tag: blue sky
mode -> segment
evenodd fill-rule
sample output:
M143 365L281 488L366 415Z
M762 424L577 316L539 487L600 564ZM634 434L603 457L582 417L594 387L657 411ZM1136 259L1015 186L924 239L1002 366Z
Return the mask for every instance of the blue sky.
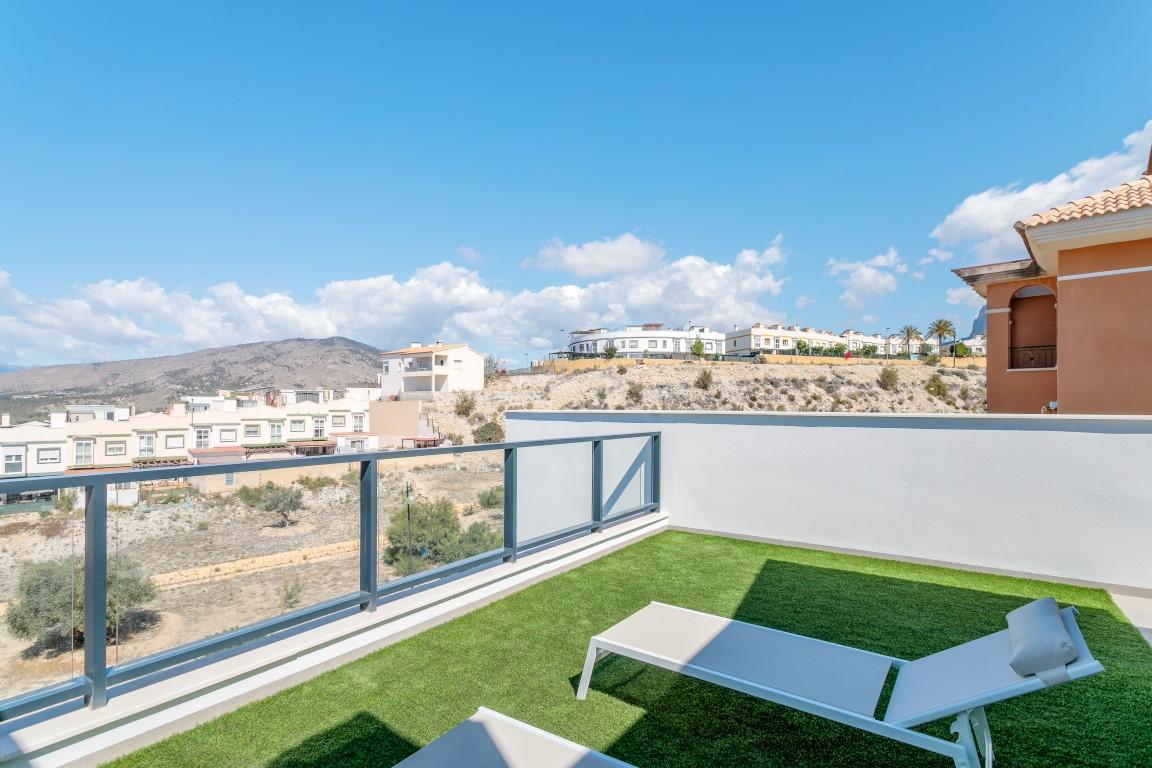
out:
M877 330L949 316L965 331L977 310L950 267L1023 255L1010 224L1021 216L1139 174L1152 141L1151 3L572 3L10 3L0 5L0 362L32 364L139 356L268 338L343 334L385 347L433 337L460 338L512 360L541 356L564 341L561 329L630 321L705 322L721 329L758 320Z

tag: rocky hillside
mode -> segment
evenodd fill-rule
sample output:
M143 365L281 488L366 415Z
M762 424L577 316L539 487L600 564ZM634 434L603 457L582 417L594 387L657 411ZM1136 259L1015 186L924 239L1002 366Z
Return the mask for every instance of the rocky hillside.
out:
M291 388L326 386L336 388L355 382L374 381L379 370L379 349L342 337L322 339L292 339L206 349L178 355L100 363L45 366L0 374L0 409L27 416L56 404L77 401L135 402L141 411L163 407L171 398L190 393L214 393L217 389L268 386Z
M456 434L471 443L471 430L493 418L501 422L505 410L528 409L639 409L787 411L795 412L956 413L984 412L987 382L983 369L922 366L891 367L896 379L881 380L885 366L780 365L735 363L716 365L686 363L679 365L622 367L559 375L543 374L511 377L498 380L488 388L473 395L475 404L468 416L458 415L456 398L446 398L427 404L442 434Z

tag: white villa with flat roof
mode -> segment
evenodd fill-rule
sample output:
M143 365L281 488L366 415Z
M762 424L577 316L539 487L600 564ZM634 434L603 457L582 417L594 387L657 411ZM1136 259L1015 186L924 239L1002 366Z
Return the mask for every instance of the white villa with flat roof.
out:
M380 376L381 396L385 398L408 399L434 399L437 395L460 391L481 390L484 386L484 359L481 354L470 349L468 344L447 344L438 341L434 344L426 345L414 342L410 347L381 353L382 369Z
M665 327L662 323L646 323L615 329L599 328L573 331L569 333L567 352L572 355L603 355L610 346L616 350L615 356L633 358L648 356L686 357L692 354L692 347L697 340L701 340L703 356L719 355L724 353L724 334L700 325L690 324L680 328Z

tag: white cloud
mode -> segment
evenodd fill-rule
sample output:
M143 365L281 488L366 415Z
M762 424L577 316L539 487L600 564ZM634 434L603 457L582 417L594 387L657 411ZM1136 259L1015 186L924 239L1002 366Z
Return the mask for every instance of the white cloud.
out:
M759 269L783 264L787 257L782 245L783 235L778 233L767 249L758 252L754 249L745 249L739 252L736 258L736 265L750 269Z
M877 319L876 315L869 314L865 314L859 318L861 322L868 324L872 324L876 323Z
M921 258L917 261L917 265L924 265L939 262L944 262L950 260L954 254L950 251L938 248L930 248L926 256Z
M950 305L958 305L978 309L984 305L984 299L969 287L958 287L945 290L945 296L946 302Z
M797 308L802 309L814 303L815 300L811 298L806 295L801 295L796 298L794 303Z
M831 259L825 264L831 276L845 275L839 282L845 289L840 295L840 300L848 309L861 310L867 305L868 300L893 292L898 289L898 281L895 274L907 272L907 266L902 262L896 249L890 246L887 251L866 261L848 261Z
M329 282L304 299L283 292L251 293L235 283L222 283L199 292L170 290L147 278L120 281L106 280L75 288L63 296L34 300L14 288L9 274L0 269L0 361L35 363L75 360L101 360L179 352L203 347L282 338L344 335L386 348L402 345L413 339L460 339L485 352L556 348L565 340L559 330L649 320L680 324L690 320L718 328L784 319L764 303L780 294L788 279L776 275L759 257L755 262L735 256L730 263L691 256L656 264L644 273L516 292L492 288L475 269L446 261L417 269L408 276L386 275Z
M568 272L578 277L589 277L635 273L652 268L664 255L664 249L658 244L643 240L630 233L626 233L614 239L607 238L578 245L565 243L557 239L541 248L535 261L526 261L526 266L534 265L546 269L556 269Z
M1084 160L1050 179L1021 186L1019 182L990 188L967 197L935 227L931 235L943 246L962 246L969 249L978 263L987 263L1026 257L1026 252L1018 234L1013 229L1014 223L1038 212L1119 184L1137 177L1143 172L1148 156L1148 148L1152 141L1152 119L1139 130L1125 137L1122 150L1101 157Z

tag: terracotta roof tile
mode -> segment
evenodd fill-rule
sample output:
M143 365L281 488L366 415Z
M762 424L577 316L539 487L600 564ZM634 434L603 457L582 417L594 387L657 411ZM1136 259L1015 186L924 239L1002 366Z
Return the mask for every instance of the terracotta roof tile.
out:
M1152 206L1152 175L1145 175L1140 178L1083 198L1055 207L1022 220L1015 225L1018 230L1052 223L1068 221Z

